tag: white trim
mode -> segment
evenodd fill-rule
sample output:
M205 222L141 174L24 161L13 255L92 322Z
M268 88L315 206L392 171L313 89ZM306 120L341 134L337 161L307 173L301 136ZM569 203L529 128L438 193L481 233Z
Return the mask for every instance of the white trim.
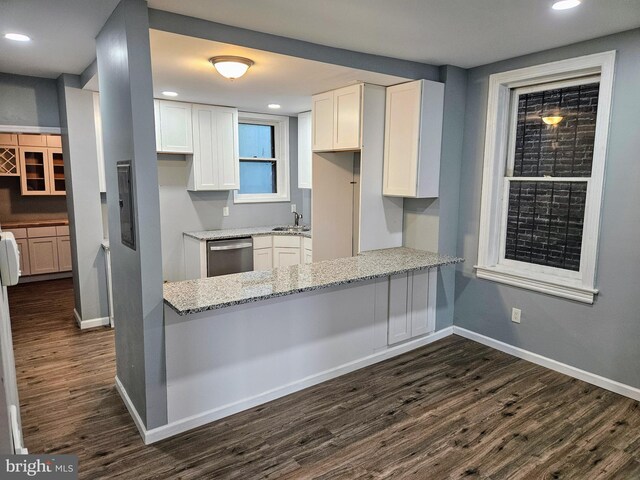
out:
M401 344L373 354L358 360L324 371L245 399L174 422L148 430L146 428L122 385L116 377L116 387L133 418L145 444L153 443L195 428L287 395L393 357L440 340L453 334L453 327L448 327L431 334Z
M490 75L489 88L485 142L481 209L479 233L477 277L589 303L593 303L593 295L597 293L596 282L598 245L601 216L606 154L614 76L615 51L611 51ZM505 222L504 205L507 200L506 185L512 179L506 177L509 146L509 136L512 89L581 77L584 81L592 80L593 75L599 75L600 88L592 171L588 184L584 224L580 276L576 281L575 274L560 274L552 270L535 268L519 268L517 274L512 271L516 266L501 265L501 260L504 243L502 239Z
M147 441L148 433L144 423L139 415L124 386L116 374L115 383L116 389L124 403L132 418L136 427L138 430L145 444L152 443Z
M0 131L10 133L22 133L45 134L62 134L62 129L59 127L48 127L28 126L6 125L0 125Z
M238 190L234 190L234 204L247 203L290 202L290 197L289 125L289 117L266 114L262 114L245 112L238 112L238 124L243 123L251 123L263 125L267 125L275 127L274 135L275 145L275 159L248 159L240 157L239 162L243 160L263 160L276 161L277 185L277 193L273 194L240 194Z
M475 266L476 270L476 277L526 289L573 300L593 305L594 297L598 292L596 289L590 289L557 282L550 282L542 278L535 278L533 273L528 273L525 275L507 271L499 266L487 267Z
M110 317L102 317L91 319L83 320L80 316L76 309L74 307L74 317L79 328L82 330L104 326L110 326Z
M532 352L494 339L461 327L453 326L453 333L466 338L503 352L558 372L630 398L640 401L640 389L575 367Z

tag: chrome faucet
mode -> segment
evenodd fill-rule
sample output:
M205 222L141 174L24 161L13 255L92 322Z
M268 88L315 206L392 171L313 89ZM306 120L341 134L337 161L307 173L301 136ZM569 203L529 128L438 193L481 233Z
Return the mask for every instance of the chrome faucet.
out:
M294 215L294 226L299 226L300 220L301 220L303 219L303 215L299 213L294 211L293 213Z

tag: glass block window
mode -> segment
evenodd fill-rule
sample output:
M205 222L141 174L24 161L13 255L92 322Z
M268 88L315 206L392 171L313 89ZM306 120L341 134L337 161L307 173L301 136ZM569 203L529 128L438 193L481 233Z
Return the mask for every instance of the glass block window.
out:
M507 195L506 228L504 243L504 259L574 271L580 271L582 241L586 201L592 169L599 91L599 82L586 82L582 80L573 85L541 85L514 90L512 99L514 103L509 153L505 178Z

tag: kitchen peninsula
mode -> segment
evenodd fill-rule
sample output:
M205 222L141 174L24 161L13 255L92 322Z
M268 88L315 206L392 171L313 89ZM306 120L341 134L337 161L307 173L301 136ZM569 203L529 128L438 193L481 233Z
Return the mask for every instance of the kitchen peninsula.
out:
M428 252L400 247L365 252L357 256L224 276L168 283L164 287L168 424L156 432L148 432L150 442L170 436L419 347L434 340L438 269L463 260Z

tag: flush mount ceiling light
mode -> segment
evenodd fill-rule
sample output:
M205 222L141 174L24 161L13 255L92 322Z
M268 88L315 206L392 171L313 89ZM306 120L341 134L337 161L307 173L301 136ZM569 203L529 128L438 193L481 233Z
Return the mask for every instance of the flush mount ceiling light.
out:
M27 42L31 40L29 36L23 34L15 33L5 33L4 37L9 40L21 42Z
M581 4L581 0L560 0L558 1L557 1L552 5L552 9L557 10L565 10L577 7Z
M564 117L559 115L557 116L544 116L541 118L544 123L548 125L552 125L553 126L558 124L562 121Z
M280 109L282 105L273 103L272 104L268 104L268 108L273 109Z
M214 66L219 73L226 78L233 80L242 77L246 72L254 63L253 61L247 58L234 56L217 56L209 59L210 63Z
M163 90L162 95L169 97L177 97L178 95L178 93L173 91L164 91Z

